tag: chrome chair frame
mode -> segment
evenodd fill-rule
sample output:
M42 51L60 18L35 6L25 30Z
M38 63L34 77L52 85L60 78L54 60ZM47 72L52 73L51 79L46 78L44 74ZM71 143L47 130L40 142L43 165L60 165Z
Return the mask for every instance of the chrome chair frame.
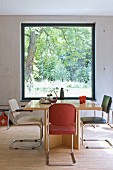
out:
M38 121L36 120L35 122L31 123L26 123L18 124L17 117L14 117L14 114L18 112L26 113L28 112L32 112L32 110L24 110L20 108L20 109L15 110L11 111L10 109L9 114L9 116L8 117L12 116L13 120L12 119L13 125L18 126L38 126L40 129L40 138L38 139L16 139L12 141L9 147L11 149L18 149L25 150L29 149L27 150L32 149L37 149L41 146L42 142L43 134L43 122L41 117L40 121ZM24 142L35 142L38 144L35 146L28 146L14 147L14 143L15 144L19 142L21 143ZM11 99L9 102L9 104L11 104L10 102L11 100L15 100L16 99ZM25 116L20 115L23 117ZM7 119L10 120L9 118ZM10 106L11 108L11 105Z
M71 146L71 153L70 153L72 160L72 164L60 164L50 163L49 159L50 149L50 142L49 133L48 136L48 142L47 155L47 165L52 166L74 166L76 162L74 155L73 148L73 135L71 135L72 140L70 141L72 141Z
M110 146L112 149L113 147L113 146L109 140L105 139L106 140L96 139L84 139L84 126L86 125L90 125L94 127L96 127L96 125L100 125L105 124L109 125L112 129L113 128L110 124L109 121L109 117L110 109L112 101L112 98L109 96L104 95L103 100L104 102L104 97L107 98L105 97L109 97L109 102L108 103L107 110L105 111L103 111L103 101L102 104L102 119L104 116L104 112L106 112L107 116L107 121L104 123L88 123L84 124L82 120L81 123L82 128L81 126L82 130L82 140L81 138L82 142L82 146L87 149L90 149L88 148L93 149L102 149L105 147L92 147L86 146L84 145L84 141L103 141L107 142ZM94 117L96 117L96 114L94 110Z

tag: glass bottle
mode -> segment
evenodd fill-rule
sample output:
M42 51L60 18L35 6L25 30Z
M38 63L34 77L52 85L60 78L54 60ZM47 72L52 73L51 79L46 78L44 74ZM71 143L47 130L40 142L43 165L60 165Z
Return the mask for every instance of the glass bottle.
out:
M60 90L60 99L64 99L64 89L62 87Z

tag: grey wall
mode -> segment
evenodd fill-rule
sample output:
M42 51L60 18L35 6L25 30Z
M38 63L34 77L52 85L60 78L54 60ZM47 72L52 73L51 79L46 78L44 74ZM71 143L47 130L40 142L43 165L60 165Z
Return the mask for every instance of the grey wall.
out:
M104 93L112 96L113 98L113 43L113 17L108 17L86 16L0 16L0 104L8 104L8 100L11 98L17 98L19 102L21 98L21 81L20 83L21 77L21 40L20 42L21 35L21 31L20 26L22 22L87 22L96 23L96 99L100 104Z

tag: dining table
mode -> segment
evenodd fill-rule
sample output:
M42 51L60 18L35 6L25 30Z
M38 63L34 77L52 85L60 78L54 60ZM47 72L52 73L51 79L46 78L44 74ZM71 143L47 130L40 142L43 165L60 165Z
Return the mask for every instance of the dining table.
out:
M86 110L94 111L98 111L102 110L102 106L93 101L88 100L87 99L85 103L81 104L80 104L79 100L57 100L57 103L68 103L73 104L76 108L77 122L76 126L77 130L77 134L75 135L74 136L74 142L73 144L75 149L80 149L80 138L81 134L80 125L80 112L83 111L88 111ZM49 107L50 107L52 103L40 103L40 100L32 100L22 109L26 110L45 111L43 112L44 114L44 148L47 149L48 142L47 137L47 133L48 117L48 113ZM50 143L51 148L54 147L58 146L63 144L63 145L67 146L71 146L71 136L69 135L51 135L50 142Z

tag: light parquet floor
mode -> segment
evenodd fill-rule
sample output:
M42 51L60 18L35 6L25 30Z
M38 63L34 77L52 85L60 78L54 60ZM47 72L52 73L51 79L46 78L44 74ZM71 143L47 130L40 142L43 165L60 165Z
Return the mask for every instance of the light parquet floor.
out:
M16 138L27 138L27 137L31 138L35 137L36 139L37 131L37 127L18 127L13 126L8 130L7 131L6 127L0 127L0 170L59 170L109 170L113 170L113 149L85 149L83 148L79 150L74 150L75 155L77 163L73 166L69 167L70 166L60 167L51 167L46 165L46 153L43 147L43 146L38 150L13 150L9 149L9 145L12 140ZM113 144L113 129L109 128L110 127L102 128L98 128L94 129L91 127L87 127L87 133L86 135L93 137L96 135L103 138L109 138ZM68 154L70 150L69 148L64 148L62 149L59 147L57 148L52 149L51 154L51 159L54 161L59 160L60 162L63 158L67 162L70 158ZM102 145L106 145L105 141ZM102 143L97 143L95 144L99 145ZM93 144L90 142L88 142L88 144ZM102 135L102 131L103 133L105 135ZM98 131L100 135L98 135Z

